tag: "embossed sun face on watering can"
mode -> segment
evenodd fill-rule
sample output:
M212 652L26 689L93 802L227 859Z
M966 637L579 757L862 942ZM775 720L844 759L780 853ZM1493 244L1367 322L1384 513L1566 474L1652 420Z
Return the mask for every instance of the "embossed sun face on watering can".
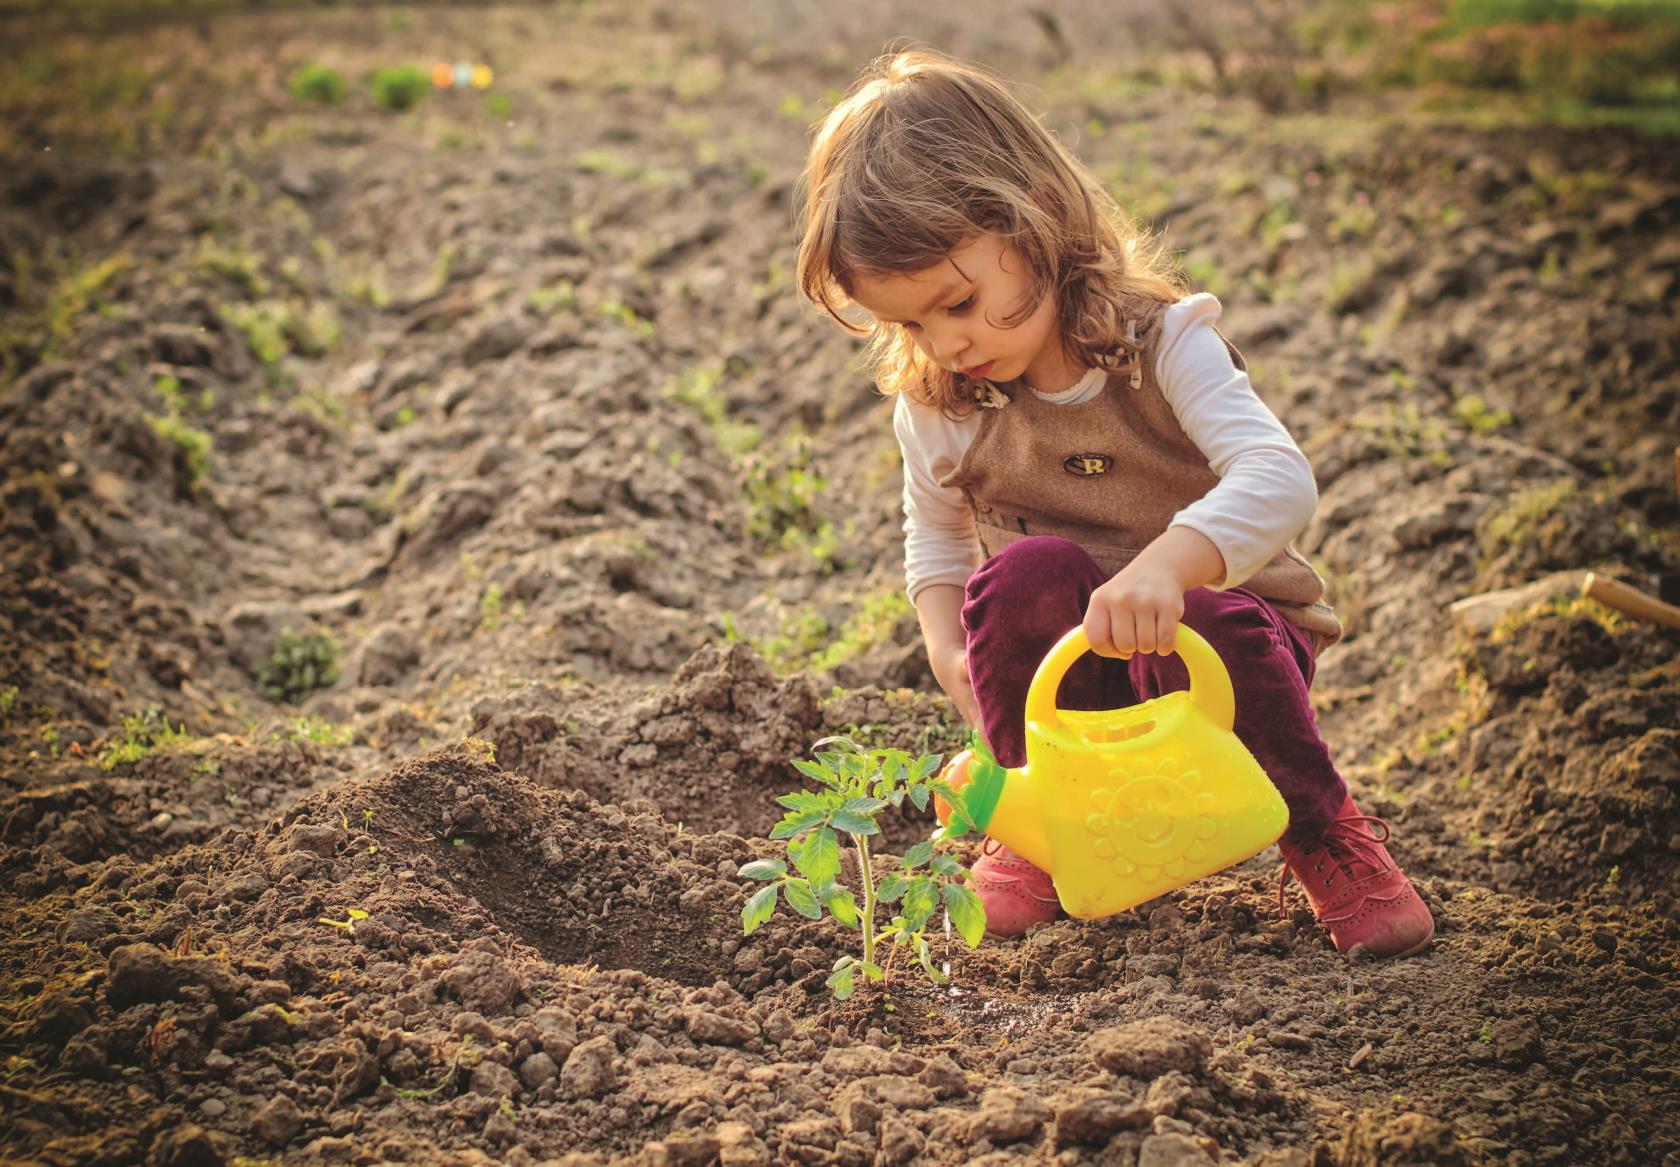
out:
M1090 712L1058 709L1055 697L1067 669L1090 648L1081 628L1073 629L1049 652L1035 675L1026 702L1026 765L1018 770L984 769L960 754L947 773L954 785L996 783L997 790L968 792L975 825L1052 874L1063 909L1078 919L1114 914L1255 855L1283 834L1288 813L1277 790L1233 732L1234 696L1228 672L1210 645L1190 628L1180 626L1176 645L1190 675L1190 687L1126 709Z

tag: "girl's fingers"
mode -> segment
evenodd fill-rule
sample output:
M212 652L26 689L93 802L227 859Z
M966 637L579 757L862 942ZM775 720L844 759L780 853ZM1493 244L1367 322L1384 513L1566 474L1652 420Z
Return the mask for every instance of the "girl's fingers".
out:
M1115 655L1121 657L1130 657L1138 650L1137 626L1132 614L1125 610L1112 615L1110 620L1113 650Z
M1136 650L1141 653L1152 653L1156 651L1157 639L1157 622L1154 614L1145 612L1139 615L1135 621L1136 635Z
M1164 656L1176 651L1176 634L1179 621L1167 613L1160 613L1156 619L1156 652Z
M1092 606L1088 611L1083 622L1084 632L1093 652L1103 656L1113 655L1113 649L1110 623L1106 613Z

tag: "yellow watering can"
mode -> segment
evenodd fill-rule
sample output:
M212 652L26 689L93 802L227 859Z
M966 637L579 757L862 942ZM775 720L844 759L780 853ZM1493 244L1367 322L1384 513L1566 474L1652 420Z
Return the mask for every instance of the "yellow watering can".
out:
M1278 791L1234 732L1234 696L1228 671L1206 639L1181 624L1176 649L1187 665L1191 686L1131 707L1107 711L1062 710L1055 699L1067 669L1091 648L1082 628L1074 628L1050 650L1034 676L1025 705L1027 765L1008 770L967 750L949 763L945 776L953 788L962 788L966 823L998 840L1052 875L1063 910L1077 919L1112 915L1258 854L1281 836L1289 817ZM940 820L949 825L951 807L941 798L938 807Z

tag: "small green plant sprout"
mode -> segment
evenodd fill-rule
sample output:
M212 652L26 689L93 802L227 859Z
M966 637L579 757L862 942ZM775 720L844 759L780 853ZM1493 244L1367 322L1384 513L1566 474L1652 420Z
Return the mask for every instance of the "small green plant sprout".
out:
M297 720L284 738L292 743L312 742L316 744L332 746L346 746L353 743L355 735L354 727L349 725L338 726L314 715L309 715ZM273 740L280 740L280 734L274 733Z
M962 832L941 831L910 849L902 858L899 872L878 876L868 840L881 832L876 818L886 807L901 807L907 796L917 809L925 812L935 792L963 809L961 821L970 823L964 795L936 776L941 756L927 754L915 759L897 749L866 749L846 737L828 737L813 746L814 761L794 760L795 769L820 785L817 791L796 791L776 799L788 811L769 837L785 841L789 864L776 858L744 864L739 874L768 884L749 899L742 912L743 934L751 934L771 917L780 896L801 916L817 921L826 910L837 923L861 932L861 953L839 957L826 984L841 1001L853 994L859 976L884 983L892 954L907 948L937 985L949 979L935 967L926 932L934 913L943 906L952 924L971 948L979 945L986 926L983 904L964 882L967 872L953 856L936 850L937 842ZM841 871L840 835L849 838L856 852L862 906L860 910L852 890L838 881ZM877 928L877 914L886 905L897 905L888 923ZM894 945L886 961L877 956L880 945Z
M348 85L342 73L336 69L318 64L310 64L297 69L290 81L290 90L295 97L328 105L338 105L344 101L348 92Z
M315 689L329 686L337 681L339 674L337 666L338 644L330 634L324 632L300 633L289 627L284 629L274 642L268 659L260 666L257 680L264 692L275 701L294 702L303 695Z
M358 921L368 918L369 913L362 909L349 908L347 912L347 919L342 921L323 916L319 918L319 922L342 929L353 934L355 930L355 926Z
M379 107L396 111L407 110L417 104L432 88L431 77L427 71L413 64L382 69L373 74L372 83L374 100Z
M99 762L102 769L109 770L136 762L159 749L179 744L189 738L184 723L173 727L158 706L152 704L139 713L124 716L120 735L108 741Z

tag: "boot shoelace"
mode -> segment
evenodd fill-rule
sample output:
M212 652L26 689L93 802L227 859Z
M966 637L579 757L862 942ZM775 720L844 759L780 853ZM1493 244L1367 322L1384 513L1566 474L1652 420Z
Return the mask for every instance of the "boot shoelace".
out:
M1303 858L1312 857L1314 875L1324 875L1320 885L1327 890L1333 888L1338 874L1345 875L1347 882L1387 870L1389 865L1381 850L1392 834L1385 819L1368 815L1356 815L1335 819L1321 834L1318 846L1310 851L1303 850ZM1279 881L1278 896L1280 912L1286 914L1285 891L1294 872L1286 860ZM1364 867L1365 871L1355 874L1355 863ZM1325 875L1327 861L1332 869Z

